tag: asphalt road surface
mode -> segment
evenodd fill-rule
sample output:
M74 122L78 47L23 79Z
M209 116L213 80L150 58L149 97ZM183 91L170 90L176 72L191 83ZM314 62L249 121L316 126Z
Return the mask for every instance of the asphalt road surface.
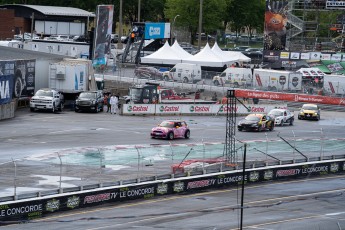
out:
M4 227L8 229L44 229L48 230L59 229L82 229L86 230L107 229L231 229L239 229L241 221L240 189L233 188L224 190L206 191L198 194L178 195L161 198L151 199L104 206L100 206L88 209L79 210L53 215L21 225L15 225ZM303 180L256 184L245 187L242 229L262 229L269 230L276 229L293 230L297 229L316 230L337 230L345 228L345 213L343 205L345 186L344 175L316 178L308 178Z
M180 118L186 120L190 127L191 131L191 139L177 139L173 140L174 144L196 143L207 142L224 142L226 133L226 117L222 116L131 116L112 115L104 112L96 113L76 113L73 111L65 111L55 114L48 112L37 112L31 113L28 108L16 110L15 118L1 121L0 138L0 163L11 161L13 159L21 159L36 154L53 152L67 148L90 147L99 147L112 145L167 144L167 140L151 139L150 134L151 128L155 126L163 120ZM283 136L290 137L294 134L296 138L320 138L322 129L324 138L338 138L345 137L345 118L344 113L336 112L322 111L321 120L317 121L295 120L293 126L276 127L272 132L236 132L236 138L243 141L256 140L274 140L279 139L278 135ZM237 123L242 117L237 117ZM295 118L297 118L297 112L295 112Z

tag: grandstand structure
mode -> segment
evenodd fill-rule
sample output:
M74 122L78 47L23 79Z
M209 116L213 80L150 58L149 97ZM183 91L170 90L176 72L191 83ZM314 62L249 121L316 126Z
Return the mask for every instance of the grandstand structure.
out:
M339 6L331 7L335 2L340 3L345 1L331 0L289 0L286 13L288 23L286 33L286 50L291 51L308 51L337 52L344 51L345 46L344 42L345 34L345 6ZM337 14L336 18L333 16Z

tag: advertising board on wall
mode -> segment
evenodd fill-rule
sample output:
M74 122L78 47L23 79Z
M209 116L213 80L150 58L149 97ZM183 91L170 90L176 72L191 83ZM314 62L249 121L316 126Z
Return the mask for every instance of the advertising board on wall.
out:
M3 225L14 223L13 221L18 220L22 221L27 220L37 219L52 213L90 207L107 203L122 202L137 199L149 199L157 196L181 193L197 192L206 189L215 189L236 186L244 180L246 184L266 181L281 180L306 177L340 173L344 172L345 167L345 163L343 159L317 163L315 162L286 165L281 165L251 169L247 169L244 176L241 170L237 170L208 175L175 178L167 179L163 182L159 180L148 182L130 184L126 186L117 186L106 188L62 194L39 199L27 199L22 201L4 202L0 204L0 220Z
M2 104L6 104L10 103L12 99L13 87L13 75L0 75L0 105Z
M0 61L0 76L5 75L9 75L12 77L7 77L8 83L11 88L11 99L16 98L30 96L34 95L35 79L35 60L10 60L8 61ZM7 83L1 80L3 84L6 83L5 85L2 85L3 88Z

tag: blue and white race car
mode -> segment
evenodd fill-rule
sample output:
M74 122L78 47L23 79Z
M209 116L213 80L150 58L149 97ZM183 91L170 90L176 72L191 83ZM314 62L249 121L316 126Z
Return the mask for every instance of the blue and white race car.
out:
M294 113L290 111L287 109L273 109L267 114L270 116L274 118L275 120L275 125L278 125L283 126L284 124L293 125L294 119Z

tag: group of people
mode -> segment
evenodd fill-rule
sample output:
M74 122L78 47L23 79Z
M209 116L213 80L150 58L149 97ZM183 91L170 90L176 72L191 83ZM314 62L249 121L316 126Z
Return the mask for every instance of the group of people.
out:
M117 112L117 110L119 106L119 97L117 95L113 94L111 95L105 95L104 98L104 105L107 106L106 112L110 112L112 114L116 114Z

